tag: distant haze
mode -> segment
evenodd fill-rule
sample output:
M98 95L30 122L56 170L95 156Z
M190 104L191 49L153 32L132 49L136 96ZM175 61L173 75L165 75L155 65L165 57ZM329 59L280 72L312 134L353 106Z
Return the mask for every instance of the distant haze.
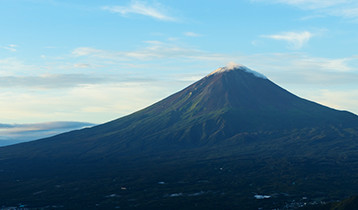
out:
M0 146L10 145L11 144L29 141L52 136L61 133L69 131L93 126L95 124L80 122L49 122L47 123L25 124L0 124Z

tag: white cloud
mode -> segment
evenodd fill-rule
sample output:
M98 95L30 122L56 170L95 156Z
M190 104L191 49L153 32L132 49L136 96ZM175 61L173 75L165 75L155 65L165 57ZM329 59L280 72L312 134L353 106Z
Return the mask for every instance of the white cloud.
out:
M76 86L97 83L102 83L109 82L111 78L98 77L82 74L43 74L45 75L31 76L8 76L0 77L0 88L12 88L17 87L22 88L27 87L25 88L46 89L69 88L71 88Z
M186 62L190 63L190 68L203 70L202 75L204 76L211 71L219 67L224 65L233 60L237 61L254 70L260 71L270 78L271 73L282 82L286 84L292 83L297 84L312 84L316 83L326 85L334 85L347 83L351 84L356 83L358 70L356 67L358 63L358 56L354 56L337 58L313 57L302 53L275 53L246 55L224 54L220 54L202 51L194 48L187 48L156 41L148 41L146 47L133 51L121 51L113 52L95 49L88 51L98 52L102 53L86 54L91 60L109 60L116 66L121 65L123 59L133 62L138 60L146 62L152 61L157 63L162 60L166 62L172 60L176 62L180 61L184 64ZM288 42L294 40L299 43L304 42L300 37L298 42L294 39L289 39L288 36L282 36L284 41ZM175 66L166 66L165 69L176 69L179 71ZM138 68L154 68L145 65ZM207 64L205 68L202 64L203 60ZM156 69L164 67L155 66Z
M16 58L9 57L11 58L6 58L0 59L0 76L9 76L17 74L26 74L30 71L39 69L36 66L32 65L28 65L26 64L22 61Z
M112 12L122 14L120 15L125 16L129 14L137 14L151 17L152 18L164 21L176 21L176 19L166 14L166 12L162 5L157 4L154 6L147 5L145 2L139 1L133 1L127 6L106 6L101 9L103 9Z
M304 44L308 42L313 36L312 32L304 31L302 32L284 32L279 34L267 35L262 35L262 37L276 40L280 40L288 42L290 46L290 48L294 49L298 49L302 48Z
M358 17L358 5L357 7L349 8L343 8L339 10L336 11L332 11L332 14L336 14L334 15L340 16L351 19L357 19Z
M184 35L190 37L199 37L203 35L192 32L185 32Z
M286 4L287 4L299 7L305 9L317 9L330 7L343 4L348 2L350 1L342 0L275 0L271 2L274 2Z
M156 45L160 45L165 44L163 42L155 40L147 40L149 41L144 41L144 43Z
M17 49L17 45L11 44L9 44L9 45L1 47L2 48L9 51L14 52L18 51L17 50L16 47Z
M77 63L73 65L75 68L89 68L92 66L90 64L84 63Z
M225 55L207 52L190 47L184 47L173 44L170 44L152 40L150 41L146 41L147 46L133 51L110 51L99 49L92 48L88 47L80 47L73 50L72 54L78 57L85 56L94 58L114 60L118 61L133 60L146 60L169 59L184 59L195 60L193 59L202 60L220 60Z
M137 82L139 81L143 83L148 82L155 81L151 78L137 77L132 77L128 75L121 75L119 78L119 75L101 75L101 76L89 74L42 74L44 75L26 76L6 76L0 77L0 88L14 88L41 89L48 89L71 88L82 86L97 84L107 84L114 83L118 84L120 83Z
M72 51L72 55L76 57L86 57L104 59L121 61L128 60L128 59L125 54L125 52L121 52L111 51L93 48L91 47L78 47ZM90 65L93 63L89 63Z
M76 56L84 56L92 54L101 53L103 52L100 50L88 47L79 47L72 51L72 54Z
M273 53L269 54L256 54L245 56L240 56L235 60L238 60L246 66L255 70L260 71L267 76L272 77L281 83L286 84L306 84L313 85L315 84L327 86L343 84L355 84L358 79L358 68L355 66L358 61L358 57L355 56L339 58L311 57L303 53Z
M323 70L327 72L348 72L353 70L354 68L348 65L349 61L353 59L351 58L342 58L330 59L326 58L308 57L303 57L298 61L294 62L302 68L306 68L304 69L311 68L315 68L318 70Z
M174 77L178 80L176 81L187 83L193 83L197 81L198 81L203 78L203 74L194 73L190 73L188 74L182 74L174 75Z
M8 75L0 75L0 115L5 123L62 120L85 121L101 123L130 113L145 107L183 88L221 66L232 60L237 61L250 68L262 73L278 84L299 95L328 105L332 104L328 97L332 97L327 93L323 94L319 91L325 88L333 94L337 93L333 89L349 85L354 87L350 89L357 89L358 73L357 65L358 61L358 56L336 58L312 57L302 53L281 53L244 55L240 54L219 54L202 50L188 46L179 45L175 43L152 40L142 43L143 47L130 51L112 51L87 47L75 48L69 56L72 60L57 60L51 57L48 58L50 63L41 65L56 65L55 70L39 73L39 66L29 66L16 59L0 59L0 72L6 72L7 68L19 71ZM341 101L337 101L334 105L358 113L356 103L352 95L343 95ZM61 68L56 67L63 65L72 67L67 72ZM23 69L34 69L33 74L27 75ZM85 67L89 65L93 67L89 71L75 68Z
M358 2L353 0L251 0L254 2L263 2L274 3L285 4L297 7L304 10L309 10L315 13L315 14L303 18L303 20L318 17L330 16L334 16L341 17L349 19L358 20Z

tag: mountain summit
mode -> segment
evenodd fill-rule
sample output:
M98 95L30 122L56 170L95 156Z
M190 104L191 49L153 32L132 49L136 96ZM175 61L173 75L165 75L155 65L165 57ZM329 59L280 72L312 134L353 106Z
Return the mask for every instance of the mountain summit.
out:
M175 150L182 147L188 148L193 146L212 144L216 146L225 143L230 138L232 142L244 133L260 132L285 131L294 129L334 127L358 126L358 116L345 111L338 111L298 97L275 84L266 77L241 65L231 65L233 66L219 68L188 87L144 109L124 117L92 128L80 130L37 141L5 148L0 151L9 152L10 156L25 156L30 153L34 156L47 157L55 157L64 155L68 157L86 157L94 155L107 156L112 158L126 154L145 152L159 152L171 149Z
M209 76L213 74L222 73L229 71L235 71L233 70L240 71L244 71L248 73L250 73L260 78L267 79L267 77L262 74L259 73L250 69L245 66L237 64L229 64L228 66L222 67L219 68L212 72L207 76Z
M9 205L27 202L35 207L48 206L55 204L71 209L87 207L96 209L100 204L104 209L114 208L118 205L125 208L140 207L144 209L152 208L183 209L197 208L208 209L235 209L280 208L286 205L289 199L296 200L308 196L320 198L325 197L334 199L358 193L358 148L358 116L346 111L339 111L298 97L277 85L264 76L244 66L232 66L220 68L182 90L142 110L110 122L90 128L70 132L44 139L0 148L0 183L3 189L0 193L0 203ZM272 202L256 203L253 192L260 193L261 197L272 198Z

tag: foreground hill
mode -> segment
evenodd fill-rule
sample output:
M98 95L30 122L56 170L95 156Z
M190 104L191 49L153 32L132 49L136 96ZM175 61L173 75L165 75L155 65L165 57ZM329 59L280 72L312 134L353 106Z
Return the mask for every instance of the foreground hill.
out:
M286 205L300 205L299 198L304 204L319 199L340 199L358 192L358 116L348 112L335 110L298 97L281 88L262 75L240 65L231 69L226 67L217 70L181 91L144 109L119 119L97 126L23 144L0 148L0 181L2 188L0 195L0 205L8 206L20 203L35 207L53 206L67 208L85 207L90 208L153 208L164 207L172 209L209 208L232 208L249 209L262 207L273 208L282 208Z

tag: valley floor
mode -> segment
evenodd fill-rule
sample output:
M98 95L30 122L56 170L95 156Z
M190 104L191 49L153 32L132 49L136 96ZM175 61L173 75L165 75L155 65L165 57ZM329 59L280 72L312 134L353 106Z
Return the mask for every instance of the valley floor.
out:
M279 209L290 209L336 201L358 193L357 173L346 167L344 163L336 164L321 160L317 161L301 159L289 160L284 158L256 159L249 157L232 157L228 158L196 161L182 160L181 164L175 160L163 159L149 162L136 160L128 161L87 163L69 162L54 163L50 161L45 164L32 161L31 166L25 161L2 164L0 170L0 207L4 209L8 207L50 209L56 208L69 209L111 209L115 208L128 209Z

